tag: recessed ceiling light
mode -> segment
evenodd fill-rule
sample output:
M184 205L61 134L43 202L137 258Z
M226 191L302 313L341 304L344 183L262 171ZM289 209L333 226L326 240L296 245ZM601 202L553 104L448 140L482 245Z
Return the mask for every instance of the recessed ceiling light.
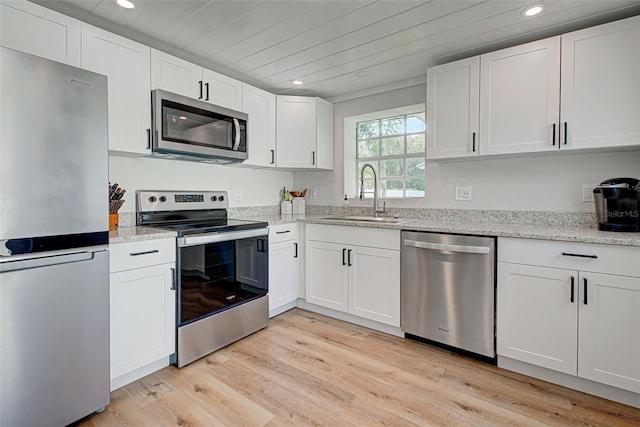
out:
M364 71L359 71L355 73L355 76L360 77L367 77L369 75L368 72Z
M544 5L540 4L535 4L537 5L530 6L525 9L522 11L522 15L529 17L534 16L540 13L544 9Z
M300 80L296 79L297 80L293 80L292 83L295 85L301 85L304 83Z
M120 6L127 9L133 9L135 6L133 2L129 0L116 0L116 3Z

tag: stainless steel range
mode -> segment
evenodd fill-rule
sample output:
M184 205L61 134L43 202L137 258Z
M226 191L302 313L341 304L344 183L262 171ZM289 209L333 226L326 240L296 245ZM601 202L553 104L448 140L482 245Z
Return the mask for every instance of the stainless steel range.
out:
M177 350L171 362L178 367L182 367L214 351L263 328L268 325L268 236L267 223L248 220L231 219L227 217L228 200L227 193L223 191L191 192L151 191L137 191L137 224L177 231L177 266L176 273L177 295Z

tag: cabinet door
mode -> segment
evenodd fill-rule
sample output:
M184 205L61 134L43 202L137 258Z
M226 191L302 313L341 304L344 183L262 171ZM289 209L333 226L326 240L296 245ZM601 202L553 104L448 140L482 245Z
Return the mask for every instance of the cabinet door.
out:
M266 167L275 167L276 135L276 96L270 93L249 85L243 84L242 94L243 100L242 111L249 115L247 136L248 134L248 159L242 163L248 165Z
M204 85L202 81L203 68L197 65L165 53L151 48L151 89L160 89L196 99L204 99Z
M81 40L81 22L77 20L27 1L1 1L0 6L0 40L2 46L21 51L33 55L74 66L80 67L81 52L80 48Z
M320 98L316 98L316 106L317 110L316 119L316 152L311 161L316 161L314 166L320 169L333 170L333 143L334 139L333 130L333 104Z
M348 248L349 280L349 313L369 319L394 326L400 326L400 251L365 247L352 246Z
M348 272L346 264L346 246L337 244L314 241L306 241L306 298L307 302L330 308L338 311L347 312L349 308L348 285Z
M478 130L479 126L480 74L480 57L475 57L427 69L427 159L438 159L468 157L474 157L479 155Z
M173 263L154 266L110 274L110 326L111 348L111 380L168 356L175 352L175 324L176 298L173 288Z
M481 56L480 113L480 155L537 152L558 149L558 129L560 89L560 37L554 37L486 54Z
M205 101L223 107L238 111L242 110L242 82L207 69L203 69L203 79L205 86Z
M640 16L619 21L567 34L562 36L562 78L561 118L563 127L561 134L561 149L574 149L640 145L640 62Z
M578 273L574 271L498 262L497 300L497 354L507 357L573 375L577 375L577 345ZM573 282L573 303L572 300L572 278Z
M316 99L311 97L287 96L277 96L277 166L287 168L314 168L316 164Z
M295 302L298 296L298 270L299 272L298 243L294 240L289 240L269 245L269 303L270 317L283 311L278 309L282 307Z
M580 275L578 375L588 379L637 393L640 393L640 278L580 272Z
M150 127L151 110L150 97L150 48L143 45L84 23L82 29L82 68L108 76L108 104L109 150L138 154L148 154L150 150L147 131Z

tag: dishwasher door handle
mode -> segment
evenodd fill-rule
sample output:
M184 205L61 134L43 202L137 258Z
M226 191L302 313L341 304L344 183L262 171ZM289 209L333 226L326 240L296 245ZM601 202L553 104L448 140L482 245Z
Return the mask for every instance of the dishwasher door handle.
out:
M412 240L408 239L404 239L403 243L405 246L434 250L456 252L462 253L481 254L489 254L491 249L490 247L480 246L472 246L460 245L446 244L427 242Z

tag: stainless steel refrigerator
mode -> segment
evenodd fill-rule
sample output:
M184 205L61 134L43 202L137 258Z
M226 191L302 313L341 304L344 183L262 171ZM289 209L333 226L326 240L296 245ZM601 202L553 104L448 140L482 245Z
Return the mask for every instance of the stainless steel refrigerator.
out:
M0 48L0 412L0 426L60 426L68 424L106 406L109 402L109 295L108 272L108 200L107 78L100 75L5 48Z

